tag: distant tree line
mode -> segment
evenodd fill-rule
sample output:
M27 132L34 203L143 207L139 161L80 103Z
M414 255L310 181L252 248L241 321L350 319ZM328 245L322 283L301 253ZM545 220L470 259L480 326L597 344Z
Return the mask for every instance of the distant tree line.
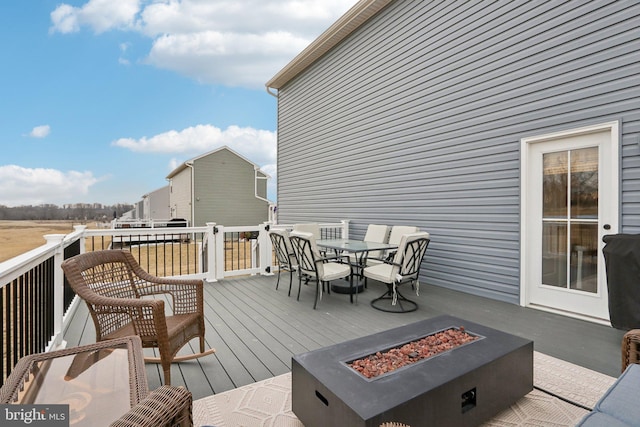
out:
M63 220L86 221L110 221L133 209L134 205L120 204L109 206L98 204L83 204L67 205L63 207L50 204L45 205L8 207L0 204L0 220Z

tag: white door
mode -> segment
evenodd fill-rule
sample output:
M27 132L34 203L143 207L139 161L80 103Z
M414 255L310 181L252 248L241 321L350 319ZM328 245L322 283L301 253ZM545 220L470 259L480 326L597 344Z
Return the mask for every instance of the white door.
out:
M522 292L524 305L565 313L573 316L601 321L609 320L605 265L602 253L604 235L618 232L618 127L616 122L523 140L522 229Z

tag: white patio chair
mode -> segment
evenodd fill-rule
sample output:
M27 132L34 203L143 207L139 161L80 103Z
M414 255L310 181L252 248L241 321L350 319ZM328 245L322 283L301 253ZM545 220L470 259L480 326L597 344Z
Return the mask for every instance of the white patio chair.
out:
M311 233L316 241L322 239L321 229L318 223L300 223L298 224L294 224L293 231L307 233ZM320 250L320 253L323 257L326 256L326 250Z
M312 234L315 240L321 239L321 231L320 227L318 223L301 223L299 224L294 224L293 231L297 232L310 233Z
M420 293L418 279L421 264L430 240L427 231L403 235L393 261L385 261L380 264L367 267L363 270L365 281L372 279L386 284L388 289L383 295L371 301L371 305L375 308L387 312L398 313L416 311L417 303L406 298L399 292L398 287L406 282L416 286L416 294Z
M369 224L365 235L363 240L368 242L383 243L388 243L389 237L390 227L386 225L373 224ZM382 251L372 251L367 254L368 257L377 258L382 258ZM351 254L350 259L355 262L358 260L355 254Z
M419 228L414 226L395 225L391 227L391 230L388 239L387 243L395 245L399 245L401 240L402 236L406 234L410 234L419 232ZM394 250L387 251L387 252L378 256L370 256L367 261L367 266L381 264L385 259L392 260L396 252L395 248Z
M302 276L316 281L316 292L314 304L314 310L317 306L318 300L322 298L322 294L327 284L327 292L330 293L329 281L345 278L349 278L350 282L350 298L353 303L353 283L351 266L348 261L348 257L338 255L327 257L323 257L319 251L312 233L297 232L295 231L290 234L290 240L298 262L299 282L299 286L297 299L299 300L302 281ZM338 262L342 260L345 262Z
M365 241L379 243L388 243L390 230L390 227L386 225L374 224L369 224L363 240ZM350 262L358 266L358 277L362 276L362 269L367 263L368 258L377 259L382 259L384 255L384 251L371 251L365 254L366 258L363 263L361 258L364 254L349 254Z

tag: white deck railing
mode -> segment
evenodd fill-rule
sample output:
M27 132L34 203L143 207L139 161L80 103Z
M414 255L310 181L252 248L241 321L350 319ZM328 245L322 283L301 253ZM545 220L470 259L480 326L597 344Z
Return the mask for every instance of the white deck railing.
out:
M65 281L61 265L64 259L87 251L112 248L116 246L124 247L136 253L141 266L156 275L174 277L202 278L209 283L237 275L274 274L273 253L268 231L271 227L291 229L294 225L264 223L256 226L227 227L210 222L204 227L123 228L113 229L88 229L84 226L74 226L74 232L67 235L61 234L45 235L46 244L4 262L0 263L0 330L2 334L2 357L0 361L0 385L20 358L26 355L46 351L64 346L63 335L70 317L79 302ZM349 237L349 221L338 223L320 223L323 237Z

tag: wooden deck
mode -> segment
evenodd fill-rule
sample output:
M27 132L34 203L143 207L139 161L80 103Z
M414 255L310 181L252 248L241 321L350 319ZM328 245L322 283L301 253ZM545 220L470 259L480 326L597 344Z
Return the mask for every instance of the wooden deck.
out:
M205 309L208 346L216 348L216 354L196 360L172 365L172 384L186 386L197 399L288 372L293 355L439 315L448 314L533 340L535 350L612 376L617 376L620 371L620 343L624 331L583 321L422 284L419 296L410 295L419 305L417 312L402 314L390 314L373 309L369 304L370 300L384 292L384 285L374 282L361 294L357 305L350 305L348 295L332 293L323 297L316 310L312 309L315 285L302 287L301 301L296 301L297 284L294 277L294 290L291 297L287 297L288 285L288 273L283 273L279 290L275 290L276 276L257 276L229 279L205 285ZM68 347L95 342L94 326L83 303L74 315L65 335ZM147 364L149 384L151 390L161 385L161 372L156 365ZM406 290L407 297L412 291Z

